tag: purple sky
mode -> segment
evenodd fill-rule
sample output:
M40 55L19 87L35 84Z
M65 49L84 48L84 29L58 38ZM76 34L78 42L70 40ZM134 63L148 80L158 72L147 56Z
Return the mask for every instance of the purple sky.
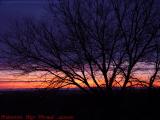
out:
M0 30L2 32L7 28L8 24L9 23L14 19L20 19L26 16L30 16L38 18L41 18L45 11L44 10L45 5L47 5L47 0L0 0L0 27L1 25Z
M22 17L29 16L33 16L37 18L44 18L43 16L45 12L44 9L44 8L47 4L47 0L0 0L0 32L3 32L7 27L11 20L16 19L21 19ZM156 5L160 6L159 5L159 0L154 0L156 1Z

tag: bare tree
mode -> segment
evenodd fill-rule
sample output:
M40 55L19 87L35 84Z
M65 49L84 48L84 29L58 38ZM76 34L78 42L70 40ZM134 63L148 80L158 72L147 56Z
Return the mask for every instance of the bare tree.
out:
M158 40L155 40L155 44L152 53L153 51L153 61L152 61L154 65L154 67L152 75L150 76L149 83L149 89L153 88L154 87L153 84L154 82L159 80L160 76L159 77L160 67L160 48Z
M126 84L127 86L128 82L132 82L135 78L133 80L132 73L137 63L143 61L148 60L147 55L151 56L150 52L153 48L153 44L157 36L159 29L159 21L157 21L158 17L159 17L158 13L155 8L154 4L154 0L148 0L147 2L144 0L125 1L124 3L119 0L112 0L112 5L113 3L115 13L118 23L120 29L122 34L122 39L124 39L124 43L126 58L125 58L128 64L124 67L126 68L121 68L124 74L124 79L125 77L124 83L122 89L126 88ZM132 2L129 5L128 2Z
M153 44L152 44L159 29L158 20L155 25L154 20L158 17L153 13L155 13L153 0L133 0L134 1L127 0L121 1L123 0L59 0L53 1L49 0L49 5L47 10L49 11L48 19L44 21L35 21L30 19L26 19L23 21L17 21L11 32L6 33L2 38L2 43L9 49L5 50L6 55L5 57L8 61L9 65L14 69L22 70L24 73L28 73L36 71L42 71L45 73L52 75L52 79L48 81L51 87L58 88L74 85L86 92L90 93L107 94L111 92L113 87L122 87L122 89L126 88L128 83L132 83L133 79L132 73L137 63L143 60L145 60L152 49ZM123 76L122 79L118 80L118 76ZM139 79L138 82L142 82Z

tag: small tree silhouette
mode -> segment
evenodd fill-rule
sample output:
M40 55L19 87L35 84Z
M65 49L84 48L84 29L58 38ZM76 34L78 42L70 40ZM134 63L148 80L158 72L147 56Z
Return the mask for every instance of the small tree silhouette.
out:
M139 84L144 85L145 83L132 75L138 62L147 61L149 56L153 53L155 40L157 40L157 36L159 31L159 16L154 3L154 0L110 0L59 0L53 1L49 0L49 4L47 9L49 12L47 21L35 21L31 19L26 19L22 21L17 21L12 30L4 35L1 42L9 48L5 51L8 62L12 68L21 70L25 73L28 73L36 71L43 71L53 76L53 79L49 81L51 87L59 88L71 85L75 85L82 90L89 93L107 94L111 92L113 87L120 87L124 90L130 84L135 81ZM154 83L154 74L150 81L150 87ZM118 79L118 76L122 76L122 79ZM158 62L159 58L157 58Z

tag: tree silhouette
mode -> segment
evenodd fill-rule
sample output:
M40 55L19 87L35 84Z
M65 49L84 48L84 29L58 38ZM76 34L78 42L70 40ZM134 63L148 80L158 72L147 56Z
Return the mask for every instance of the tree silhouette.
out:
M142 61L148 61L152 53L159 53L155 51L155 42L158 38L159 28L159 16L154 3L154 0L110 0L58 0L54 1L50 0L47 8L48 12L48 16L46 20L42 21L36 21L32 19L25 19L22 21L17 21L12 27L11 31L6 33L2 38L1 42L6 46L4 51L9 64L14 69L21 70L25 73L28 73L38 71L42 71L53 76L49 83L50 87L58 88L65 87L73 84L85 92L89 93L108 94L111 92L113 87L121 87L123 91L128 86L134 86L133 81L138 85L148 85L147 83L136 78L133 74L136 71L135 66ZM150 79L150 86L152 86L157 72ZM158 66L157 71L159 70L159 57L155 60Z
M121 29L123 39L124 39L125 54L126 60L128 64L121 70L123 71L125 80L122 89L126 88L127 83L134 80L138 80L137 79L132 77L132 73L136 64L139 62L151 59L151 54L153 54L149 52L153 49L153 44L157 36L159 29L159 17L158 12L156 12L154 4L154 0L145 1L143 0L132 1L132 3L128 4L129 0L123 3L118 0L114 0L113 3L114 8L117 19L118 21L120 31ZM145 57L150 56L150 59Z
M154 69L152 75L150 76L149 83L149 89L153 88L154 87L153 84L155 81L156 79L156 82L159 78L160 63L160 48L159 43L156 39L154 45L153 49L152 53L153 51L153 54L154 58L153 56L154 61L153 59Z

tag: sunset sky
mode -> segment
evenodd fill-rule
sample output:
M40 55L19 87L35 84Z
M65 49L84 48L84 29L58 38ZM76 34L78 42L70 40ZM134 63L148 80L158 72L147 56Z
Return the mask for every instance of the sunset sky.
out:
M2 34L5 30L9 29L10 23L15 19L22 19L26 17L32 17L36 19L43 19L45 16L45 12L47 12L43 9L45 8L47 4L46 0L1 0L0 3L0 32L2 32ZM42 85L42 81L45 81L43 77L42 78L38 77L41 75L39 73L35 73L27 75L21 76L20 76L16 74L15 75L16 71L10 71L3 69L5 70L0 70L0 89L4 89L5 88L9 89L25 88L38 88L45 87ZM148 69L145 74L143 71L143 70L138 73L136 73L136 75L142 77L140 78L144 80L147 79L150 72L151 72L150 68L152 68L152 66L148 66L148 68L146 68L147 66L148 65L140 64L136 66L143 68L141 69ZM5 62L0 60L1 64L2 64ZM160 83L154 83L158 85ZM143 73L143 77L142 75ZM92 82L91 84L93 84ZM103 82L102 83L103 85Z
M15 19L22 19L25 17L32 17L37 19L41 19L42 18L45 11L44 10L45 4L46 6L46 1L44 0L0 0L0 32L3 32L9 28L11 22ZM13 74L9 71L4 70L2 71L1 69L0 74L0 89L4 89L5 88L9 89L22 88L37 88L42 87L42 83L38 81L40 81L40 79L38 80L33 75L29 76L18 76L14 74ZM31 81L33 80L37 80L37 82L22 82L25 81ZM18 82L13 82L14 81L20 81ZM2 63L4 62L2 61L1 61ZM12 81L12 82L8 82L10 81ZM6 80L7 82L5 82Z

